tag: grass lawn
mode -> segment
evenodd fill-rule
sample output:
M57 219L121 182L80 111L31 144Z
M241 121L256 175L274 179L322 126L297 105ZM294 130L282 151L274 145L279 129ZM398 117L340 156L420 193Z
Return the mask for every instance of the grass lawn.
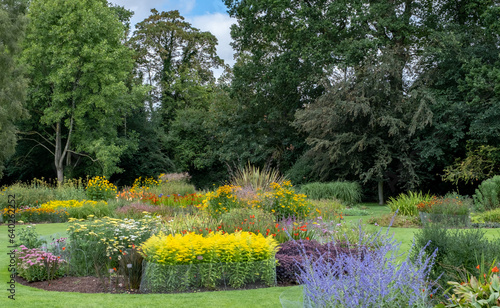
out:
M9 261L8 250L8 230L6 225L1 225L0 230L0 279L3 286L0 299L0 307L66 307L70 305L76 307L100 307L104 306L117 307L149 307L156 306L179 307L280 307L280 296L284 291L287 299L300 297L301 287L277 287L248 290L193 293L175 294L137 294L133 295L121 294L86 294L45 291L16 284L16 301L9 300L6 286L9 281L7 267ZM417 228L391 228L389 232L394 234L396 239L402 242L402 252L408 251L411 246L412 240ZM65 236L67 223L60 223L56 224L37 224L38 233L48 236L56 233L60 236ZM379 206L375 204L368 204L368 207L373 216L391 212L386 206ZM487 237L492 238L500 236L500 229L490 229L485 232ZM365 220L371 216L345 216L346 221ZM22 226L15 226L18 231ZM371 228L379 228L374 226L367 225Z

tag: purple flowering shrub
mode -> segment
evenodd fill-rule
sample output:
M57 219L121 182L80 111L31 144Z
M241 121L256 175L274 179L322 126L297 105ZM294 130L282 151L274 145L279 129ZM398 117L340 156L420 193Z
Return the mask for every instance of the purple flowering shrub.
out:
M337 256L341 252L348 253L349 251L353 251L357 248L347 248L345 243L337 243L339 244L330 243L322 244L314 240L300 240L294 241L292 240L281 244L279 250L276 254L276 259L278 260L278 264L276 268L276 276L278 283L293 284L297 284L297 277L300 272L299 268L304 261L303 256L304 251L313 262L321 257L327 262L334 262Z
M304 307L430 307L433 294L436 290L436 284L428 279L430 270L433 264L436 252L428 257L423 248L413 263L410 259L412 252L407 254L407 258L401 262L397 260L400 245L393 236L389 237L387 233L383 234L379 231L360 244L356 250L337 250L336 258L332 260L326 253L317 258L311 256L306 249L301 249L302 260L298 282L304 285ZM360 228L360 239L365 236Z
M30 282L48 280L64 276L64 265L66 265L66 261L57 256L53 255L52 253L43 251L36 248L30 249L21 244L20 250L15 250L16 254L16 265L17 275L25 279Z

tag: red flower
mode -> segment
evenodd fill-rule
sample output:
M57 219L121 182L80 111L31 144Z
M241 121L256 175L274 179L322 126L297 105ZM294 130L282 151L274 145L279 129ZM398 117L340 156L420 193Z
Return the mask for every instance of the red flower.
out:
M64 251L66 248L67 247L63 247L62 250Z
M499 271L498 267L496 266L494 267L493 267L491 271L494 273L498 273Z
M480 265L476 265L478 266L475 268L480 269Z

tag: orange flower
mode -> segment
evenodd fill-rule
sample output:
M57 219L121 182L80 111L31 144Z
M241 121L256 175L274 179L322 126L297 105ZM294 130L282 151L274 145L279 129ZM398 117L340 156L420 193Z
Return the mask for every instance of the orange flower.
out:
M499 271L498 267L496 266L494 267L493 267L491 271L494 273L498 273Z
M480 269L480 265L476 265L478 266L475 268Z
M62 250L64 251L66 248L67 247L63 247Z
M116 268L114 268L113 269L116 273Z

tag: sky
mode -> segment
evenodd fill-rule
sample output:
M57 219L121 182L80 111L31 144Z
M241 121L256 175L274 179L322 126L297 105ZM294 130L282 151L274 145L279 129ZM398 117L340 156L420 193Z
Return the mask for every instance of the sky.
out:
M164 11L178 10L180 15L184 17L186 21L202 31L208 31L217 37L218 41L217 52L218 56L224 60L226 64L233 66L234 62L233 56L234 52L230 45L231 40L230 33L230 26L237 21L229 17L227 10L222 0L110 0L110 2L124 7L134 12L131 22L132 27L137 23L147 18L150 14L150 10L154 8L159 12ZM215 77L219 77L223 69L214 70Z

